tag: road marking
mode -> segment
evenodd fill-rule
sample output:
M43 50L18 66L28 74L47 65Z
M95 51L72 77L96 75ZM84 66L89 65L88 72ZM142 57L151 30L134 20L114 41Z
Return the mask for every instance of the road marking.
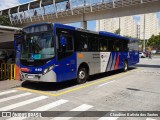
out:
M145 120L155 120L157 119L148 118Z
M11 100L22 97L33 94L31 93L24 93L22 94L21 94L9 97L1 99L0 98L0 103L3 102L10 100Z
M47 96L41 96L39 97L33 98L25 101L14 104L0 108L0 111L5 111L13 109L19 107L32 103L38 101L48 98Z
M46 111L53 108L65 103L69 101L67 100L62 99L57 101L56 101L48 104L32 110L30 111ZM28 118L26 117L16 117L16 120L22 120ZM9 120L15 120L14 116L13 118L6 119Z
M50 93L37 90L34 90L21 87L15 89L20 90L36 93L39 94L41 94L49 96L53 96L54 97L69 93L75 91L85 88L91 86L101 83L106 82L106 81L114 79L125 75L135 71L139 70L141 69L137 69L135 70L129 71L125 73L120 73L116 75L111 76L106 78L102 78L98 80L94 81L90 83L87 83L78 87L73 88L68 90L57 93Z
M82 105L71 110L69 111L83 111L81 112L86 111L89 109L93 107L93 106L85 104ZM56 117L52 119L50 120L68 120L72 118L73 117ZM71 113L67 112L61 115L62 116L66 116ZM81 113L79 112L75 113L74 114L75 117L77 115Z
M98 87L100 87L104 86L113 82L115 82L115 80L111 80L113 81L110 81L106 83L98 85Z
M120 117L104 117L110 114L108 112L107 114L97 120L116 120ZM112 110L110 111L114 111L116 110Z
M17 90L11 90L9 91L1 92L0 95L3 95L11 93L17 92Z
M120 117L100 117L102 118L98 119L99 120L116 120Z

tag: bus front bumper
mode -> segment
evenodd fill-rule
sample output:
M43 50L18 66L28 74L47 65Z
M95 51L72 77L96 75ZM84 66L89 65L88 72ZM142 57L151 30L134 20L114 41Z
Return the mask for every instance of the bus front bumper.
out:
M35 74L25 73L21 72L21 79L25 81L29 81L42 82L57 82L56 79L56 75L54 71L51 71L45 74Z

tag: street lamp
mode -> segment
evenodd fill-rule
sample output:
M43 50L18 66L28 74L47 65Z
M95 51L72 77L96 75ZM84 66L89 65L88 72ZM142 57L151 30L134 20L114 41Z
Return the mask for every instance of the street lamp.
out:
M143 35L143 50L145 53L145 13L144 15L144 22Z

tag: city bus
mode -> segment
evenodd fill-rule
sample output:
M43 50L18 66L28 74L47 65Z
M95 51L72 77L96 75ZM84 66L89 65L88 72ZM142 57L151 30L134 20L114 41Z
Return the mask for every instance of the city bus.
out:
M70 26L57 23L40 23L25 27L21 32L21 35L15 39L15 46L17 55L16 56L16 65L20 71L20 78L21 80L41 82L61 82L75 79L74 80L80 84L86 82L87 78L91 75L121 69L124 71L127 71L129 67L134 65L139 62L138 44L138 40L125 37L112 33L101 31L97 32L75 27Z

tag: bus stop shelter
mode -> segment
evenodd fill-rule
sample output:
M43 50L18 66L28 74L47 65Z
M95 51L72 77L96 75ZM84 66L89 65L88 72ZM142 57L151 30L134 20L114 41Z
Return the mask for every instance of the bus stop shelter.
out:
M6 26L4 26L0 25L0 80L9 79L14 79L15 75L15 69L14 65L15 66L13 62L12 64L8 62L10 58L10 57L13 53L14 51L15 53L14 48L14 34L18 32L20 29L21 31L21 28ZM11 57L14 59L13 57L16 57L14 56Z
M21 28L6 26L4 26L0 25L0 49L13 49L14 46L12 44L14 40L14 34L20 30L21 30Z

